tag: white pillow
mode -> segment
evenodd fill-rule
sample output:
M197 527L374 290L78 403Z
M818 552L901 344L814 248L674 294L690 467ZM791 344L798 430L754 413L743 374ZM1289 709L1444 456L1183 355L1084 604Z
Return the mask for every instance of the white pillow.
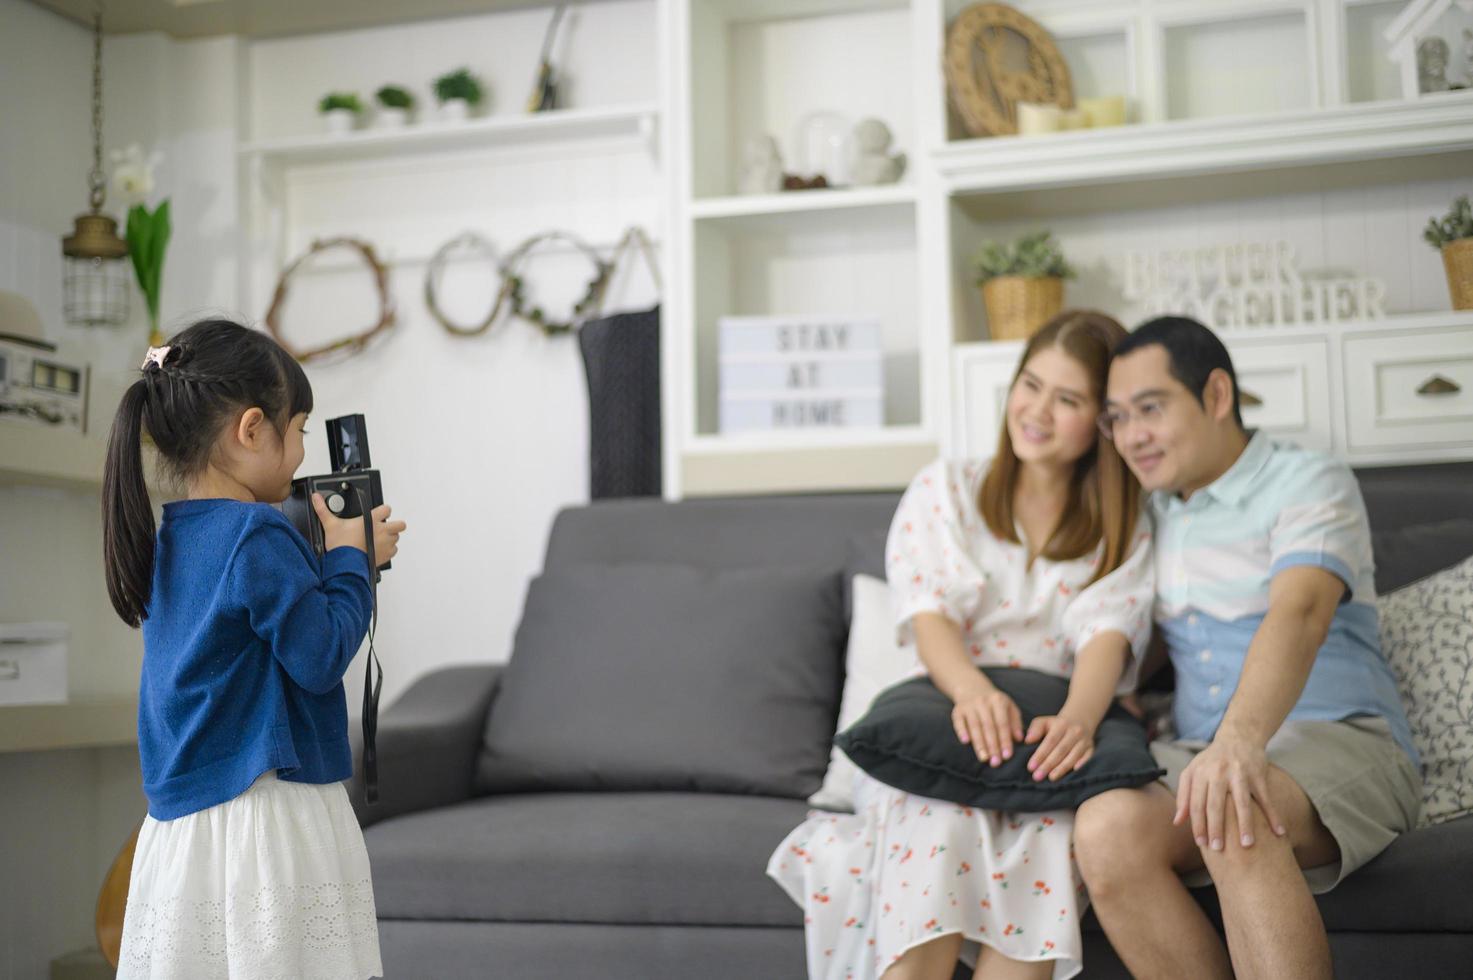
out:
M843 731L866 714L876 697L886 689L916 674L920 666L913 650L898 646L888 586L883 580L859 573L853 578L851 619L845 667L845 679L836 732ZM834 746L822 787L807 800L812 807L829 810L852 811L854 807L852 783L858 769L838 748Z
M1422 826L1439 823L1473 812L1473 557L1381 598L1378 602L1383 650L1395 675L1415 743L1422 760L1424 774Z

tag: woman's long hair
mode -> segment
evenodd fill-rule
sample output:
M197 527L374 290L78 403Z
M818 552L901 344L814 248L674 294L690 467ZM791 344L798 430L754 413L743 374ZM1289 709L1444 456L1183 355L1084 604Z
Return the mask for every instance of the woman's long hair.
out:
M1136 527L1140 503L1140 486L1109 439L1097 432L1095 445L1077 461L1064 514L1038 554L1056 562L1087 556L1104 540L1104 556L1092 582L1118 568L1128 555ZM1040 351L1055 347L1082 365L1091 382L1091 396L1102 406L1111 354L1128 333L1115 319L1097 311L1069 310L1053 318L1028 341L1011 383L1015 386L1025 365ZM996 453L979 493L979 508L992 534L1018 544L1013 503L1021 467L1004 419Z
M270 337L223 318L198 321L169 340L162 364L150 362L123 395L109 436L102 495L105 574L110 601L123 621L136 629L146 617L153 576L156 528L144 474L141 438L145 430L155 448L160 471L181 485L206 470L221 430L245 409L259 407L280 435L295 415L311 411L313 400L310 384L301 366Z

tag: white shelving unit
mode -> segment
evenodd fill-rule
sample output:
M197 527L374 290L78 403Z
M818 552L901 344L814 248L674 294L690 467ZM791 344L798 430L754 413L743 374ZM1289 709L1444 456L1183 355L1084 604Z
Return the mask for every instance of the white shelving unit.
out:
M962 450L955 419L971 398L961 362L1012 363L1021 345L991 345L967 259L982 241L1049 226L1083 270L1067 301L1131 315L1110 265L1124 249L1280 237L1300 242L1308 263L1390 278L1387 321L1259 332L1234 347L1273 402L1266 426L1369 464L1473 458L1473 440L1376 442L1352 433L1350 375L1365 368L1349 338L1388 332L1412 347L1473 333L1473 321L1443 311L1440 263L1419 239L1426 216L1447 209L1455 182L1473 175L1473 92L1451 92L1406 102L1379 35L1404 4L1382 0L1017 0L1054 37L1071 68L1076 96L1124 94L1132 122L1122 127L1026 137L969 138L948 111L941 55L947 25L967 0L804 0L796 5L730 0L665 0L662 6L669 232L665 349L666 471L672 495L902 487L928 455ZM887 423L882 429L721 436L716 428L716 321L724 314L868 313L886 321ZM744 140L765 132L777 138L790 165L795 123L817 109L885 119L910 162L901 185L736 197L736 168ZM1292 378L1271 361L1292 355Z

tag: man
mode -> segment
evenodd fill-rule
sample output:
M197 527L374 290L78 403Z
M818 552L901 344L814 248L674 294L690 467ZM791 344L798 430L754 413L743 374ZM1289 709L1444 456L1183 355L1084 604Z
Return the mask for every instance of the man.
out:
M1076 855L1098 917L1126 966L1137 977L1329 978L1332 971L1328 940L1312 893L1327 891L1417 822L1421 778L1410 732L1391 674L1379 649L1370 535L1359 487L1347 466L1329 456L1275 443L1242 427L1235 373L1225 346L1206 326L1184 317L1162 317L1140 326L1113 355L1102 425L1148 493L1156 527L1157 625L1176 671L1175 740L1154 742L1152 751L1167 777L1143 788L1110 791L1085 802L1076 819ZM1227 949L1183 883L1216 883L1224 917Z

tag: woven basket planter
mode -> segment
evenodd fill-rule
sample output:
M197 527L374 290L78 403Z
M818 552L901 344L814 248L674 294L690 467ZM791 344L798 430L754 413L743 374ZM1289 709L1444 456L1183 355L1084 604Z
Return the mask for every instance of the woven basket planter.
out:
M1060 311L1063 305L1064 281L1060 278L1046 278L1011 276L1003 276L988 280L982 287L990 337L994 340L1026 340Z
M1473 309L1473 238L1466 238L1447 243L1441 248L1452 305L1455 310L1466 310Z

